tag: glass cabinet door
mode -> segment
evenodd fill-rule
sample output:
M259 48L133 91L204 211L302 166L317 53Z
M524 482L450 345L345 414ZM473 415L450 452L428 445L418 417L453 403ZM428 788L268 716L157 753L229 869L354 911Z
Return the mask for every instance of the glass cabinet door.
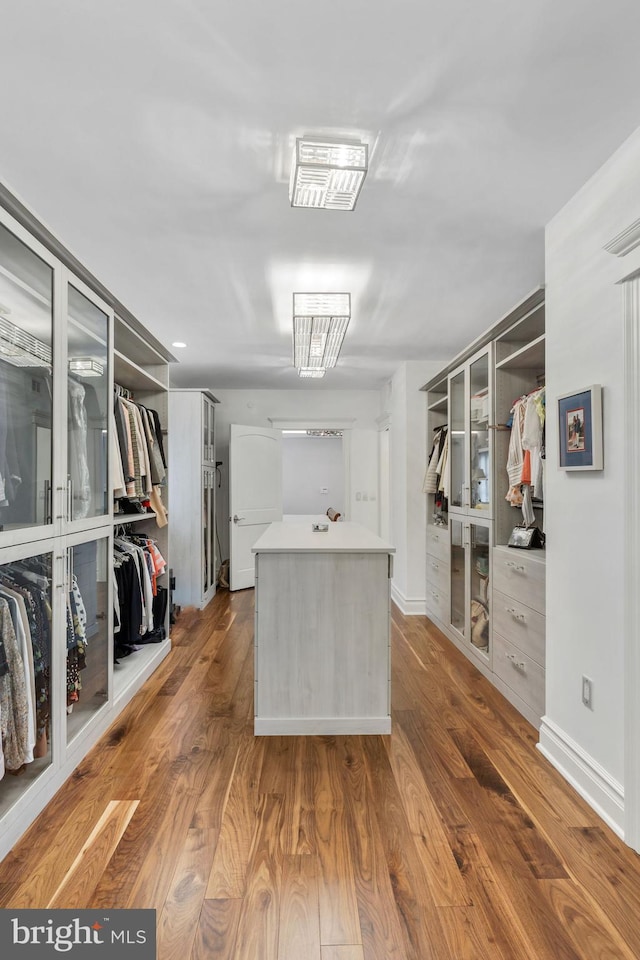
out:
M449 435L450 485L449 508L461 510L467 506L466 487L466 450L465 391L465 369L451 377L449 382L450 416Z
M0 223L0 529L4 531L52 523L53 384L52 379L53 345L53 268L4 226Z
M470 443L469 447L470 465L470 508L490 512L490 465L489 442L489 357L486 353L470 364L469 380L470 384L469 419L470 427Z
M206 463L209 459L209 407L206 399L203 395L201 399L202 405L202 461Z
M463 636L466 636L466 561L465 538L465 523L461 520L450 518L450 618L451 626Z
M469 526L471 604L470 602L470 640L473 646L488 654L490 633L489 586L490 556L490 548L489 527L471 522Z
M213 463L214 457L214 411L213 404L205 397L202 398L203 408L203 416L204 432L203 461L207 463Z
M106 516L109 511L110 492L108 486L108 414L110 402L110 389L108 360L109 316L90 299L69 283L68 293L67 351L68 435L67 469L68 473L68 519L74 521Z
M0 635L2 639L2 656L0 660L0 680L3 692L2 708L3 748L5 775L0 781L0 816L20 799L21 794L52 764L52 706L53 556L51 551L0 565Z
M71 741L108 699L109 637L109 615L111 573L112 567L108 537L77 543L66 550L66 579L64 592L66 607L66 643L67 647L66 678L67 741Z

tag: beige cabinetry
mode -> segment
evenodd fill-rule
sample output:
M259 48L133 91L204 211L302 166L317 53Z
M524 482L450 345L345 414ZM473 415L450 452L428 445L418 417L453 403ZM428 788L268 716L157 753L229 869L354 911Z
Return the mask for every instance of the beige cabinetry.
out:
M256 735L310 735L387 734L391 732L390 581L394 548L360 525L350 522L331 524L325 533L313 533L309 522L273 522L252 547L256 560L255 637L255 714L254 731Z
M136 400L152 403L166 428L169 354L4 186L0 185L0 606L3 640L12 651L5 672L11 688L25 694L3 700L3 728L20 732L2 738L4 776L0 776L0 857L4 856L170 650L169 636L142 647L121 663L114 663L114 618L113 554L114 526L123 522L113 509L114 382L135 392ZM152 513L126 516L135 528L157 538L162 555L168 561L166 530L159 531ZM158 573L161 586L169 577Z
M450 436L446 475L438 484L445 489L427 493L426 572L426 613L532 723L538 726L544 712L545 656L545 549L524 550L507 546L513 528L523 523L522 511L509 500L510 482L507 469L514 403L543 389L545 364L544 293L538 288L472 344L426 385L428 417L428 451L444 426ZM538 483L531 504L535 525L544 528L543 482ZM539 475L543 475L543 461L537 452Z
M544 712L545 694L545 557L499 545L493 552L493 671L507 688L504 693L534 725L538 725Z

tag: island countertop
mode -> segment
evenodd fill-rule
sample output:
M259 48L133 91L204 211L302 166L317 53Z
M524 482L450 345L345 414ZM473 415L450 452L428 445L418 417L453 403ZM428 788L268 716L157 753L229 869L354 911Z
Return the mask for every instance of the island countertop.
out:
M353 522L328 522L328 530L324 532L314 532L310 521L301 522L289 521L277 521L272 523L251 548L253 553L381 553L390 554L395 553L395 548L361 525Z

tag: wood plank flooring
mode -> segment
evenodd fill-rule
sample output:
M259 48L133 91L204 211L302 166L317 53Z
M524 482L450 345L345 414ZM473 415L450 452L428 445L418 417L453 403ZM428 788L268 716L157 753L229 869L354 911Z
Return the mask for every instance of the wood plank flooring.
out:
M204 613L186 609L174 629L172 653L0 866L0 907L153 907L157 911L159 960L631 960L640 958L640 858L621 843L535 749L537 734L425 617L406 618L393 609L393 733L386 737L253 738L253 591L220 592Z

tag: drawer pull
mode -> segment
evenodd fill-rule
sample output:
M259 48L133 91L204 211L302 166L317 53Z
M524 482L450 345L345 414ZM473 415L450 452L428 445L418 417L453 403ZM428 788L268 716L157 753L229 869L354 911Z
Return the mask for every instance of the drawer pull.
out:
M505 607L506 612L510 614L515 621L522 623L526 623L526 616L522 613L517 612L514 608Z
M512 664L515 668L525 673L526 667L526 663L523 661L519 661L515 655L507 652L506 651L505 656Z
M517 572L522 573L526 573L526 569L525 566L516 563L512 561L504 561L505 566L512 569Z

